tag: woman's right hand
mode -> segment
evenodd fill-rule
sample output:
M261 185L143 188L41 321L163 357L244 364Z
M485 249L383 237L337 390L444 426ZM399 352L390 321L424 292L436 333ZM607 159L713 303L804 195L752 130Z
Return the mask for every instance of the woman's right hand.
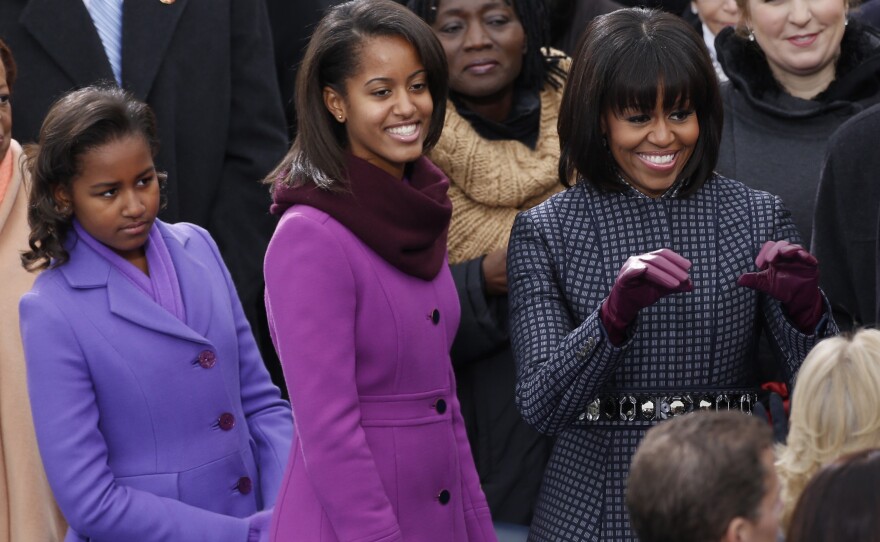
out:
M490 252L484 256L481 264L487 293L490 295L506 295L508 292L506 259L507 257L507 247Z
M612 290L600 309L600 318L613 344L620 345L626 337L626 330L642 308L652 305L661 298L672 293L692 291L693 287L688 272L691 266L691 262L669 249L662 249L648 253L631 257L624 264L615 280Z
M270 531L273 509L269 509L254 513L248 518L249 522L249 528L247 542L270 542Z

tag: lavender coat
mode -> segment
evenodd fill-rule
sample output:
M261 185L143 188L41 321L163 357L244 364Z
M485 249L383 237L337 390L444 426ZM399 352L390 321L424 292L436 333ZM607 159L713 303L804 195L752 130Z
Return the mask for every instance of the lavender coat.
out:
M283 366L296 421L294 442L276 507L272 532L274 541L441 542L495 541L488 507L479 486L455 392L449 350L460 316L457 293L446 265L434 280L426 281L407 275L390 265L328 214L308 206L296 205L286 210L270 243L265 262L266 289L270 328Z
M228 273L213 241L203 229L188 224L168 225L157 221L175 266L186 311L186 323L181 322L134 287L118 270L84 243L74 244L69 262L38 276L33 288L20 302L21 324L37 439L50 484L60 507L71 527L66 540L119 541L246 542L249 521L241 518L274 504L293 429L290 412L264 367Z

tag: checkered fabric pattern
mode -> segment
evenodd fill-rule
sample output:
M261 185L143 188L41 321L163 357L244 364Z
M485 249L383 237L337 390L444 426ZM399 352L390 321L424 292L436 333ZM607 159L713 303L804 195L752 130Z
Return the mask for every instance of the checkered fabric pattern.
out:
M828 310L815 335L802 335L785 317L778 301L735 284L740 274L757 270L753 261L765 241L783 239L799 244L800 238L780 198L750 188L717 175L692 197L647 199L634 190L623 193L604 193L583 182L518 216L511 235L508 262L513 343L518 371L516 400L525 420L543 432L556 435L557 441L544 478L529 541L634 540L624 502L626 480L631 456L651 422L581 422L578 417L598 394L646 390L720 389L758 387L755 350L762 325L783 354L781 370L789 381L812 346L823 337L838 332ZM692 262L693 292L670 295L641 311L632 328L634 335L618 348L610 344L598 317L599 308L626 258L662 248L672 249Z

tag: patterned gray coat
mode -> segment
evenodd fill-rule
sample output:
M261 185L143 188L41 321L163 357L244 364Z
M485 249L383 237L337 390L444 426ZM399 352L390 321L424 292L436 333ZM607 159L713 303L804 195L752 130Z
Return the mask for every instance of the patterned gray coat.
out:
M801 334L783 314L779 301L735 284L740 274L757 270L754 261L764 241L781 239L800 244L800 238L780 198L716 175L691 197L679 198L670 193L653 200L632 189L622 193L602 192L584 182L519 215L511 235L508 257L512 338L518 370L516 400L525 420L542 432L556 435L556 444L545 474L530 534L529 541L634 540L624 502L626 478L632 454L645 431L657 421L637 417L632 421L611 420L611 415L592 421L587 407L598 397L657 396L655 418L667 403L658 399L672 391L713 390L707 394L690 397L698 406L701 396L711 400L724 391L758 386L754 354L761 325L781 352L783 373L790 382L808 351L820 338L838 332L828 310L812 336ZM692 261L693 292L674 294L641 311L626 342L618 348L609 343L597 313L627 257L666 247ZM601 408L612 404L617 418L624 408L607 400Z

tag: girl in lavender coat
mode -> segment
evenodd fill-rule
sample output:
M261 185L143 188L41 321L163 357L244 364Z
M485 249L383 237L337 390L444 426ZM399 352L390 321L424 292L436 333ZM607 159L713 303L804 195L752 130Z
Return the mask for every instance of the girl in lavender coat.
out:
M314 31L297 81L298 136L287 157L270 177L275 181L275 213L282 215L265 260L266 294L270 329L283 366L296 420L294 443L276 508L272 534L275 541L440 542L495 541L489 511L476 474L456 396L449 350L460 316L457 297L446 260L446 233L451 211L445 176L421 154L439 138L445 111L447 69L443 50L428 26L403 7L387 0L356 0L333 8Z
M255 542L268 539L268 524L293 432L290 408L270 381L217 245L203 229L189 224L168 225L158 220L162 175L155 171L156 126L150 109L120 90L89 87L61 98L50 110L40 132L40 145L28 156L32 183L28 212L30 250L21 257L27 270L47 268L20 302L20 318L37 439L50 485L71 528L65 540L164 542Z

